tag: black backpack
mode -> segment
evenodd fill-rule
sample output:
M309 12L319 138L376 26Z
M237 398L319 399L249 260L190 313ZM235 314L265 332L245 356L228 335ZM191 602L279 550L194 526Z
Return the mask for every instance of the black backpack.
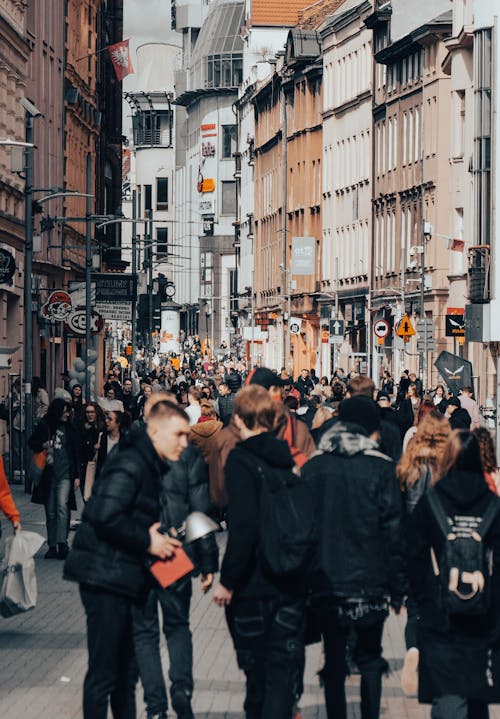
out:
M427 493L430 507L439 527L445 536L445 543L441 556L437 559L433 548L431 548L431 557L434 573L440 580L442 610L451 616L461 617L476 617L486 614L491 606L491 577L493 569L493 551L483 541L497 514L500 504L498 498L493 495L481 521L478 522L474 516L462 515L453 522L446 514L435 488L430 488Z
M292 470L273 470L257 465L257 471L260 477L259 520L259 555L264 572L269 573L277 578L290 579L304 578L310 569L314 552L318 539L318 530L315 515L315 507L312 487L299 475L295 474Z

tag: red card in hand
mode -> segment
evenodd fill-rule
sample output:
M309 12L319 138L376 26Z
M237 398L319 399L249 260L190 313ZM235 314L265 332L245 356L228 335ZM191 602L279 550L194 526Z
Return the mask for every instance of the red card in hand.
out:
M162 588L166 588L193 570L194 566L188 556L182 548L177 548L173 556L164 560L157 560L152 563L150 567L150 571L156 579Z

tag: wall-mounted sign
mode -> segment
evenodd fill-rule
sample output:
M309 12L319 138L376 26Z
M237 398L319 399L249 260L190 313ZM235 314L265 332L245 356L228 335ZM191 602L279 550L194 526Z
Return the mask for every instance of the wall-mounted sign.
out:
M205 158L210 157L215 157L216 152L216 148L214 144L212 142L206 141L208 142L202 142L201 147L201 156Z
M10 283L15 272L16 268L15 260L13 255L8 251L6 249L0 248L0 284Z
M204 198L199 201L199 210L201 215L215 215L215 205L214 198Z
M451 307L446 309L445 326L445 333L447 337L465 337L465 308L459 308Z
M291 273L295 275L302 275L313 276L315 273L315 237L292 237L292 252Z
M302 319L300 318L294 317L290 317L289 320L289 330L291 334L299 334L302 324Z
M217 135L217 127L216 123L205 123L200 126L200 130L202 134L202 137L216 137Z
M211 178L203 179L201 183L201 191L202 193L206 193L213 192L215 189L215 180Z
M72 309L65 321L65 326L68 332L77 335L86 335L86 307L79 306ZM104 325L104 320L102 316L95 311L91 309L91 335L97 335L102 329Z
M56 290L51 293L47 301L41 308L41 318L51 323L55 323L63 321L68 317L72 310L72 303L70 294L68 292L61 290Z

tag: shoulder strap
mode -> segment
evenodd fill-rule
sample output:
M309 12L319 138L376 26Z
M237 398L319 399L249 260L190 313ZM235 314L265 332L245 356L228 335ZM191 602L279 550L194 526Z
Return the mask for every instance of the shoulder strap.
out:
M483 538L484 538L495 518L498 512L500 504L497 497L492 495L488 506L481 522L479 526L476 531Z
M447 518L440 500L434 487L432 487L427 491L426 495L428 499L431 510L439 526L445 537L447 537L449 532L449 526Z

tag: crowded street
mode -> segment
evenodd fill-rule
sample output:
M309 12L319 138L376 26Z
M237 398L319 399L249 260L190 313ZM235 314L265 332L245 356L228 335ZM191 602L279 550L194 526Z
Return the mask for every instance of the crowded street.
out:
M62 580L62 565L43 561L43 549L36 559L39 596L37 610L6 620L0 620L0 662L2 677L0 688L0 714L3 719L39 719L43 717L58 719L78 719L81 715L81 684L87 667L85 618L76 587ZM236 719L243 716L242 707L245 690L244 675L237 669L232 646L223 614L213 604L210 597L195 591L191 611L191 621L194 639L194 665L195 687L193 707L198 719ZM419 705L416 698L406 698L400 687L400 673L404 652L404 617L391 616L387 624L384 639L384 653L390 664L391 672L384 682L381 716L387 719L425 719L427 710ZM319 644L307 650L304 694L300 703L300 714L305 719L322 719L326 716L322 691L319 686L317 671L321 668L322 658ZM31 531L44 531L43 510L29 503L29 499L18 487L13 494L23 517L23 525ZM359 676L353 676L347 682L349 719L360 719L358 698ZM138 719L146 718L140 687L137 693ZM163 646L162 661L166 673L168 666L168 654ZM491 719L500 719L500 709L492 709Z

